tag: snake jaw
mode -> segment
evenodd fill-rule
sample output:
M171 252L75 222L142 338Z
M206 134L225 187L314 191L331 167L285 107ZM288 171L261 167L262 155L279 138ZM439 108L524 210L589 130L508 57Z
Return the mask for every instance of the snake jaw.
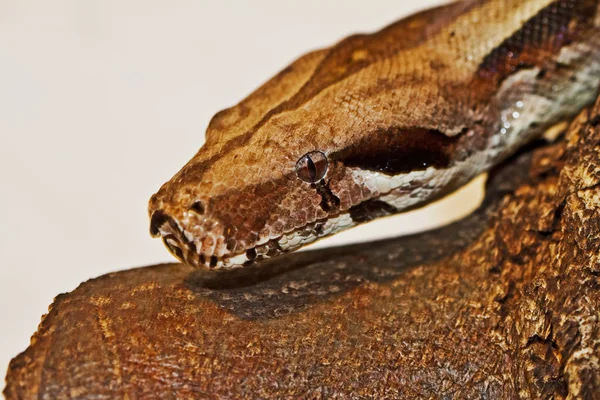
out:
M271 239L260 245L250 248L243 252L233 256L229 256L225 254L219 257L215 254L210 254L200 253L197 249L202 246L196 245L198 241L193 235L183 229L179 223L174 219L169 217L165 218L163 213L159 212L152 219L153 222L151 230L152 236L162 238L163 242L171 254L180 261L187 264L198 268L202 267L210 269L230 269L242 267L277 256L285 252L281 247L278 239Z
M203 229L197 222L184 218L180 221L161 210L152 211L150 232L152 236L161 238L170 253L180 261L197 268L204 268L216 270L224 270L250 266L298 249L319 239L345 229L356 224L348 212L344 212L326 219L315 221L275 237L267 236L257 240L254 245L243 247L242 251L232 254L224 246L206 245L207 241L214 243L224 243L226 238L216 232L210 232ZM208 248L213 252L204 252L200 250Z
M276 238L269 239L257 245L235 255L230 255L226 253L219 255L215 253L203 253L198 251L207 237L196 237L188 231L186 231L178 221L161 211L157 211L152 214L150 231L152 236L162 238L163 242L171 254L180 261L187 264L198 268L202 267L210 269L230 269L248 266L293 250L303 245L298 240L290 244L291 235L286 235Z
M234 256L229 256L227 251L222 244L225 240L223 236L209 230L205 230L200 223L192 218L182 218L183 223L161 210L152 211L150 230L152 237L162 238L163 242L171 254L180 261L187 264L198 268L202 267L212 269L228 269L245 266L254 261L261 260L275 256L283 252L275 240L268 240L264 243L248 249ZM209 224L214 226L219 224ZM189 226L189 230L184 228Z

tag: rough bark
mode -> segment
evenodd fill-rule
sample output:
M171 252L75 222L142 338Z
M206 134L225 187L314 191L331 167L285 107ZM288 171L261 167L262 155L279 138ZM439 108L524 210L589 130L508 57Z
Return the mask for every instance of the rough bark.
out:
M160 265L113 273L84 283L74 291L57 297L32 339L31 346L10 363L5 394L8 399L51 398L356 398L525 399L600 398L600 125L600 103L574 121L565 136L553 144L533 146L492 173L485 202L476 213L455 224L427 233L368 244L294 254L260 268L219 274L193 270L181 264Z

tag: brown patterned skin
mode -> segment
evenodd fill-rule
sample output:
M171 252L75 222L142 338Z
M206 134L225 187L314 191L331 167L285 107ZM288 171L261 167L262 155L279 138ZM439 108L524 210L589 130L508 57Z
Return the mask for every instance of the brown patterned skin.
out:
M218 268L233 267L277 255L359 223L421 205L451 191L486 170L555 123L572 116L595 99L600 75L600 17L598 0L467 0L415 14L371 35L354 35L327 49L315 51L300 58L236 106L218 113L211 121L206 133L206 143L188 163L150 199L151 234L161 236L174 255L191 265ZM307 154L324 155L325 162L299 161Z

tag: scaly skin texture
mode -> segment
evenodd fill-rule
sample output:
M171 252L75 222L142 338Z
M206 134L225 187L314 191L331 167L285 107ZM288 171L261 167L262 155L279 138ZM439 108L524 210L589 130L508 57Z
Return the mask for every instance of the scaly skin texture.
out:
M598 0L500 0L478 1L468 0L419 13L373 34L351 36L332 47L307 54L281 72L238 105L217 114L208 125L204 147L150 200L151 234L162 237L173 254L190 265L217 268L229 268L270 258L357 224L424 204L453 190L494 165L557 122L570 118L595 99L600 81L600 17Z

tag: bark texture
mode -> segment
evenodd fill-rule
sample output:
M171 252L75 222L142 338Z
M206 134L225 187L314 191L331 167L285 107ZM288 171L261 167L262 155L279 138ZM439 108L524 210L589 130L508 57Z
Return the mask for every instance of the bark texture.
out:
M599 399L600 393L600 103L580 115L556 144L532 146L491 174L485 202L477 212L457 223L428 233L367 244L294 254L260 268L215 274L176 264L154 266L113 273L84 283L74 291L57 297L32 339L30 346L10 363L4 395L9 399L112 398L256 398L531 399Z

